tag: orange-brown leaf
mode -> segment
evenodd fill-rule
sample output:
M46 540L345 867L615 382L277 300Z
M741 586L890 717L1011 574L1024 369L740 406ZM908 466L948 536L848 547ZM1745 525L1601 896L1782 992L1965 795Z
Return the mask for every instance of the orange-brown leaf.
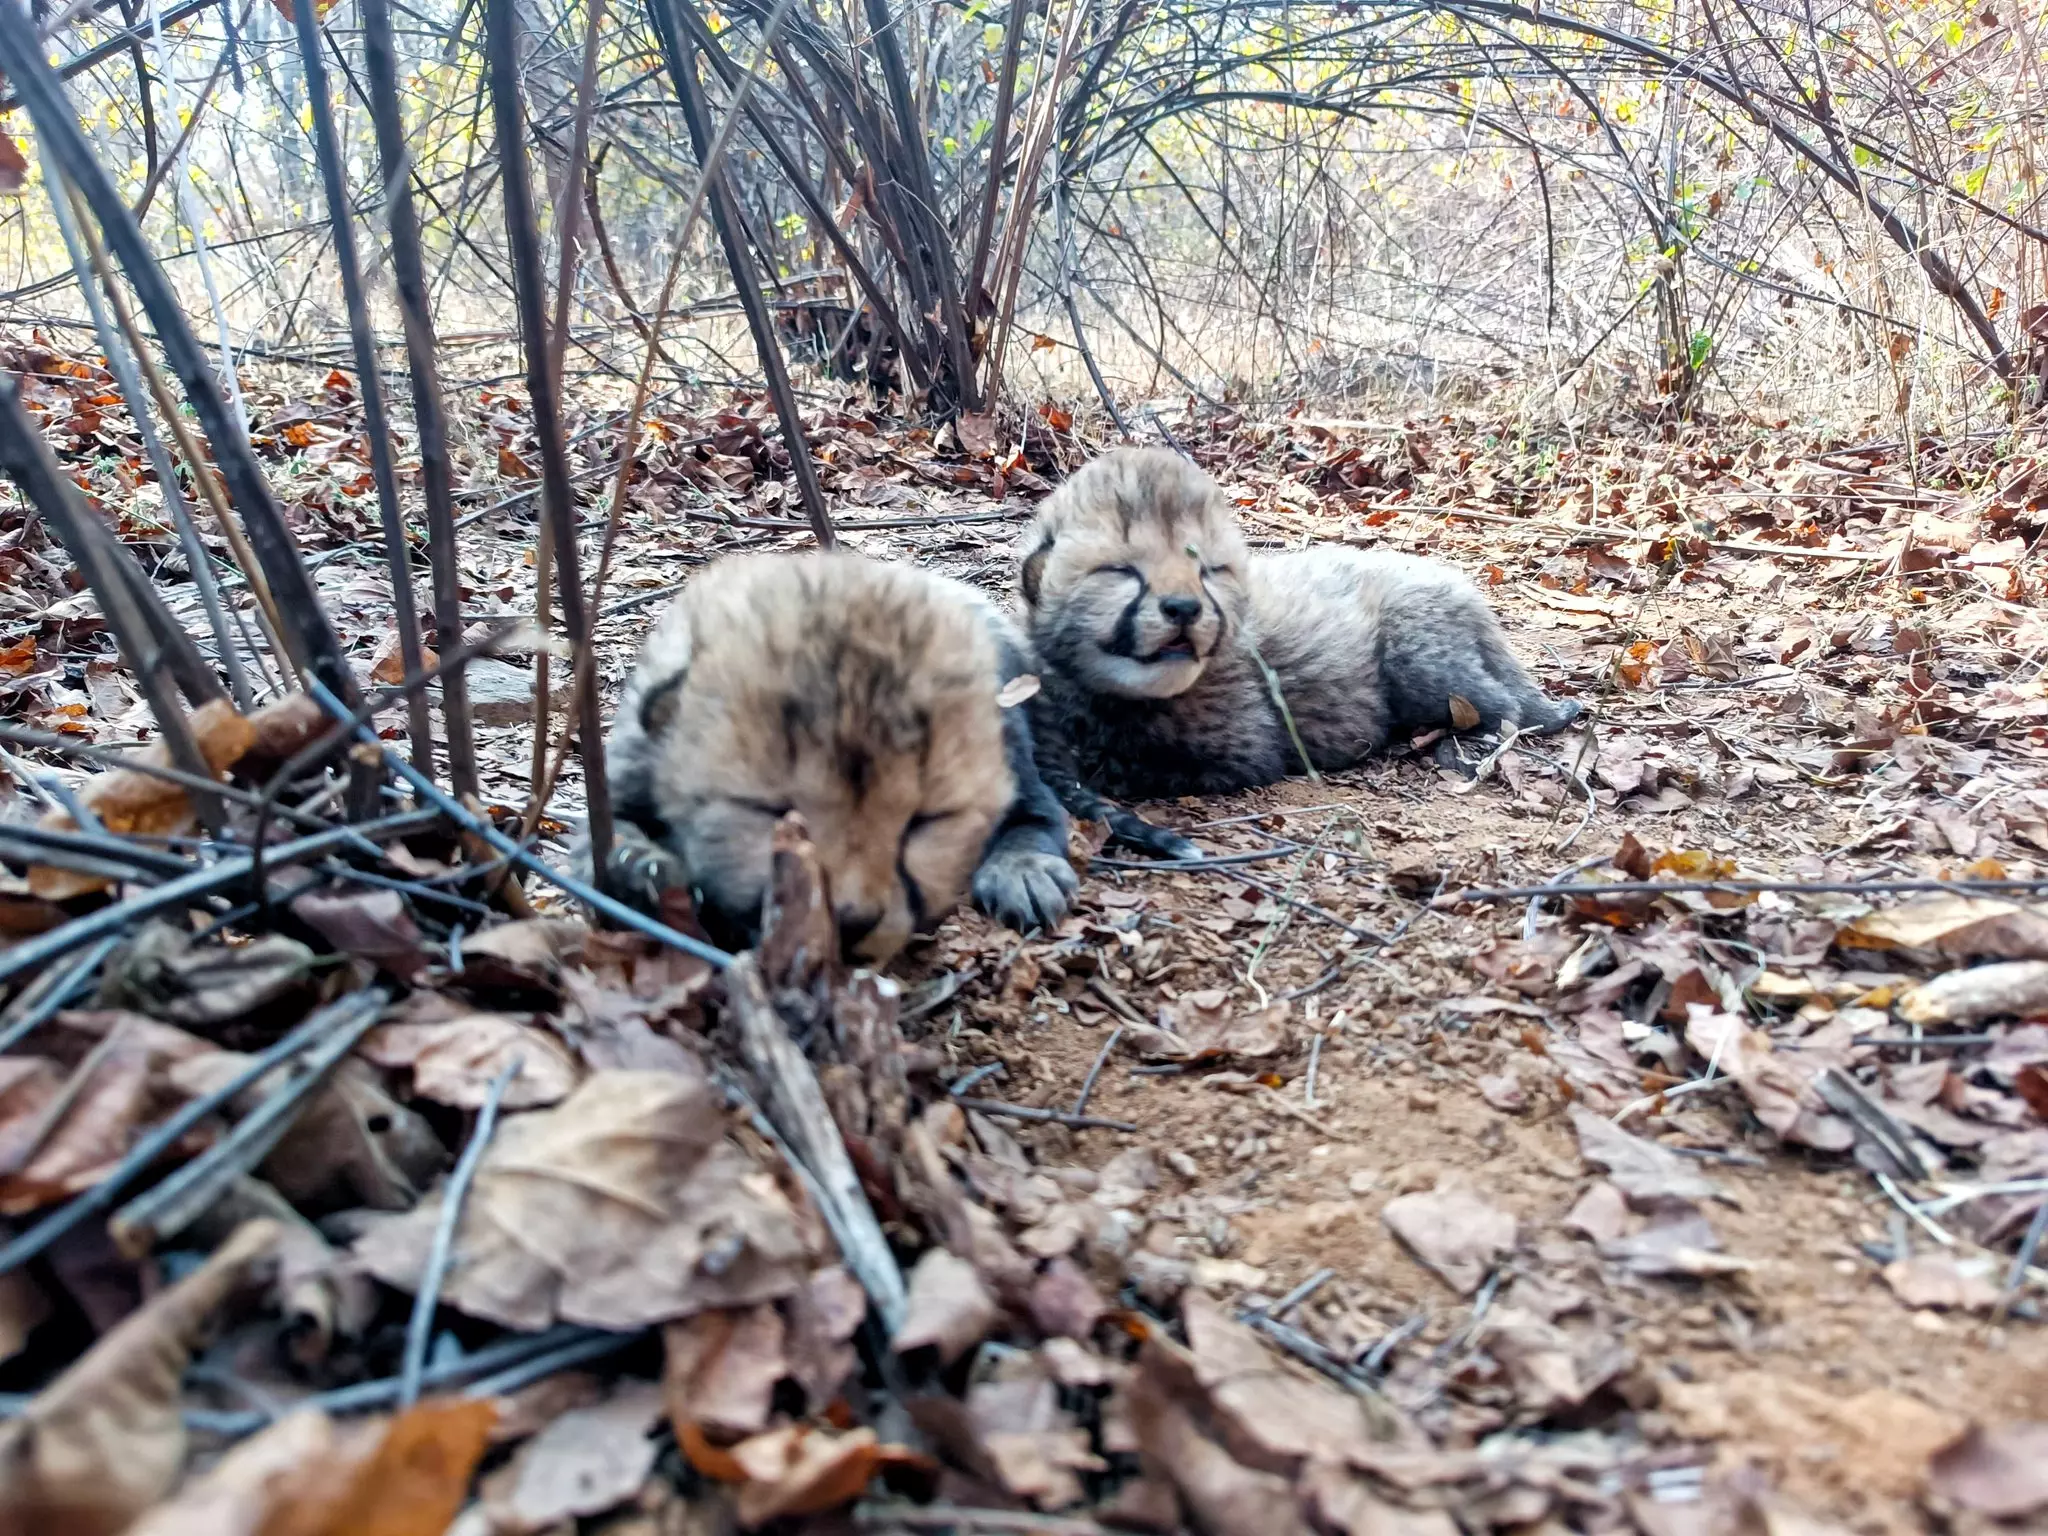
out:
M25 188L29 169L27 160L17 142L8 133L0 132L0 195L19 195Z
M423 1402L393 1420L369 1457L329 1469L329 1474L273 1510L260 1536L442 1536L462 1504L476 1466L486 1448L497 1411L489 1402L446 1399Z

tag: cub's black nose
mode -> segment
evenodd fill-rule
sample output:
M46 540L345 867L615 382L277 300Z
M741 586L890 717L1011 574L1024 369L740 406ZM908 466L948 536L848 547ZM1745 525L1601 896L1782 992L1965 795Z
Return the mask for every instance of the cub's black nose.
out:
M843 950L851 951L877 927L882 917L881 911L867 912L842 911L836 914L837 927Z
M1191 624L1201 616L1202 602L1199 597L1184 595L1162 597L1159 601L1160 612L1169 621L1183 626Z

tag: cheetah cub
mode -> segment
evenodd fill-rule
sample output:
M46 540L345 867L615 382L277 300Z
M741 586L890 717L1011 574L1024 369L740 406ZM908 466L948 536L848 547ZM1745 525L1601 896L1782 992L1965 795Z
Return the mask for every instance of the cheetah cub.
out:
M1090 463L1046 500L1021 544L1020 582L1030 636L1048 670L1036 710L1041 770L1071 811L1089 816L1096 792L1138 799L1240 790L1302 771L1303 752L1319 771L1350 767L1406 729L1455 726L1453 698L1469 703L1481 729L1555 732L1580 714L1576 702L1548 700L1509 650L1498 620L1468 579L1444 565L1402 554L1324 545L1288 553L1252 555L1219 486L1197 467L1169 450L1117 449ZM1274 696L1276 688L1300 738L1298 748Z
M626 898L657 907L662 888L688 887L709 930L724 943L742 946L756 936L770 874L772 831L789 810L801 811L821 859L848 959L879 965L971 892L980 907L1012 928L1050 928L1064 916L1077 883L1066 855L1067 818L1036 772L1028 714L1002 705L999 690L1034 666L1022 635L975 589L927 572L838 551L729 557L702 570L661 617L645 642L608 740L620 830L607 878Z

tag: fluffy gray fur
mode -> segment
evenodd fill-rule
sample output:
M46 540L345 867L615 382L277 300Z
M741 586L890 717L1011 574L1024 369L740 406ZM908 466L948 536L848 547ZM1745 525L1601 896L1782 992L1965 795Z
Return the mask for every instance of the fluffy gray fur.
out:
M719 562L700 574L649 634L607 740L619 834L605 872L616 895L657 911L665 889L688 889L713 935L732 945L752 941L768 873L768 838L782 809L804 811L826 861L849 953L880 961L916 926L944 915L945 881L926 889L913 838L948 836L947 827L985 826L987 839L947 853L926 851L940 875L957 875L983 911L1016 929L1050 928L1065 915L1078 882L1067 859L1067 815L1038 775L1028 712L995 705L1002 684L1038 669L1025 637L976 590L927 572L840 553L743 557Z
M1049 669L1037 713L1041 770L1071 810L1089 815L1090 790L1130 799L1226 792L1275 781L1304 767L1259 659L1269 666L1311 762L1320 771L1353 765L1402 732L1451 726L1454 695L1474 707L1481 730L1558 731L1580 713L1576 702L1548 700L1510 651L1498 620L1469 580L1447 566L1404 554L1327 546L1273 555L1252 555L1220 490L1199 468L1168 450L1118 449L1089 464L1046 501L1022 543L1021 581L1031 637Z

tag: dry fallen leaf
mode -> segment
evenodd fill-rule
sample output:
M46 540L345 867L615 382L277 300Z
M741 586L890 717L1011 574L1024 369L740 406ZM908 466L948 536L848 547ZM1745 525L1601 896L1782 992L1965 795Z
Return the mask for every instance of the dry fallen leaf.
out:
M195 943L190 931L167 921L148 923L110 960L96 1000L98 1007L130 1009L219 1038L219 1027L241 1019L309 987L317 962L310 947L280 934L260 934L237 946Z
M1648 1210L1670 1205L1684 1205L1718 1196L1718 1186L1678 1153L1621 1129L1606 1117L1575 1103L1568 1109L1585 1160L1608 1171L1609 1181L1639 1209Z
M473 1110L481 1107L496 1076L516 1058L520 1068L503 1093L503 1107L508 1110L542 1107L560 1102L574 1089L580 1073L567 1047L558 1038L504 1014L463 1011L434 994L416 993L407 1018L372 1029L357 1048L362 1057L383 1068L410 1068L413 1095L452 1107Z
M246 1284L279 1235L273 1223L253 1222L242 1227L198 1269L118 1324L29 1403L22 1415L0 1427L0 1530L64 1532L66 1536L108 1536L124 1528L172 1488L185 1462L186 1432L179 1404L180 1382L194 1345L219 1309Z
M336 950L376 965L408 985L419 978L427 963L422 937L399 892L387 888L346 890L324 890L297 896L291 903L293 914L327 940Z
M1578 1336L1517 1306L1499 1308L1488 1317L1481 1343L1507 1371L1520 1412L1539 1419L1579 1405L1594 1392L1630 1368L1634 1358L1615 1336L1596 1332Z
M165 1092L167 1072L182 1063L227 1056L201 1039L136 1015L109 1013L65 1016L104 1025L101 1039L61 1085L45 1084L47 1096L20 1094L23 1110L0 1124L0 1214L21 1214L61 1200L99 1183L161 1111L177 1101Z
M1165 1059L1185 1060L1221 1057L1262 1058L1277 1054L1285 1044L1289 1005L1280 1002L1248 1014L1221 989L1184 993L1169 1010L1163 1009L1159 1026L1136 1026L1129 1035L1133 1048L1141 1055Z
M1848 1121L1827 1111L1813 1084L1827 1064L1816 1052L1779 1052L1768 1035L1727 1014L1696 1008L1684 1031L1687 1045L1705 1060L1717 1062L1720 1070L1735 1080L1761 1122L1787 1140L1825 1151L1845 1151L1855 1139Z
M340 1452L340 1433L334 1420L318 1410L308 1409L289 1414L257 1434L237 1444L204 1473L187 1481L171 1499L148 1511L124 1536L265 1536L276 1509L313 1467L332 1463Z
M1290 1473L1307 1460L1345 1460L1380 1442L1400 1437L1406 1430L1389 1406L1359 1397L1305 1371L1265 1344L1253 1329L1230 1318L1216 1302L1200 1291L1189 1291L1181 1301L1188 1338L1188 1364L1193 1379L1206 1395L1209 1413L1233 1455L1253 1466Z
M926 1466L926 1459L900 1446L882 1444L873 1429L863 1427L841 1434L804 1425L788 1425L742 1442L731 1450L733 1460L747 1479L737 1496L740 1524L752 1529L779 1517L823 1512L851 1500L863 1490L874 1473L891 1464Z
M942 1248L927 1249L911 1273L905 1318L891 1345L899 1355L926 1346L936 1347L942 1363L950 1363L980 1341L995 1323L999 1309L971 1264Z
M614 1071L595 1073L559 1106L506 1117L485 1157L465 1203L442 1301L460 1311L529 1332L563 1320L619 1330L647 1326L710 1307L740 1305L787 1295L802 1285L810 1269L812 1235L771 1176L726 1136L726 1114L707 1080L678 1073ZM439 1218L438 1192L405 1217L374 1227L357 1246L358 1259L377 1277L408 1292L416 1285Z
M467 1492L475 1468L488 1445L496 1410L489 1402L442 1399L423 1402L385 1423L349 1435L340 1453L307 1468L278 1503L261 1536L443 1536Z
M511 1462L485 1480L482 1499L499 1536L520 1536L614 1508L637 1493L653 1469L658 1448L649 1435L662 1413L662 1391L651 1382L623 1381L605 1402L565 1412L522 1446Z
M967 1392L966 1419L979 1444L977 1462L984 1463L1007 1494L1047 1511L1067 1508L1081 1501L1085 1493L1076 1473L1107 1471L1109 1465L1090 1451L1088 1434L1059 1405L1057 1388L1051 1379L1031 1373L974 1383Z
M1186 1367L1173 1359L1161 1340L1147 1341L1129 1381L1125 1407L1146 1474L1173 1487L1202 1536L1308 1536L1288 1478L1241 1464L1228 1450L1204 1434L1192 1411Z
M1993 1277L1994 1264L1990 1255L1961 1258L1942 1251L1917 1255L1885 1265L1882 1278L1901 1302L1910 1307L1989 1311L2002 1294Z
M2048 1423L2020 1422L1988 1427L1974 1424L1959 1441L1937 1451L1930 1465L1928 1482L1933 1492L1954 1505L1994 1519L2013 1520L2036 1514L2048 1505Z
M2048 958L2048 914L2013 902L1982 896L1938 895L1910 901L1857 918L1839 930L1836 943L1850 948L1889 949L1933 949L1948 955L2011 959Z
M183 787L125 766L97 774L78 787L77 796L111 834L164 836L188 830L197 818ZM202 755L217 774L231 767L257 742L257 727L222 699L202 706L187 722ZM31 889L45 900L59 901L112 887L106 879L35 865L27 872ZM163 767L172 766L168 747L160 740L143 749L136 760ZM44 825L61 830L77 830L77 824L67 813L53 812L43 818Z
M663 1389L671 1418L678 1428L694 1424L717 1439L729 1442L766 1429L775 1385L789 1372L782 1319L773 1305L765 1304L750 1308L709 1310L665 1326Z
M1400 1196L1388 1202L1381 1215L1384 1222L1414 1255L1462 1294L1473 1294L1492 1266L1515 1245L1517 1228L1514 1216L1487 1203L1463 1183L1442 1181L1431 1191Z

